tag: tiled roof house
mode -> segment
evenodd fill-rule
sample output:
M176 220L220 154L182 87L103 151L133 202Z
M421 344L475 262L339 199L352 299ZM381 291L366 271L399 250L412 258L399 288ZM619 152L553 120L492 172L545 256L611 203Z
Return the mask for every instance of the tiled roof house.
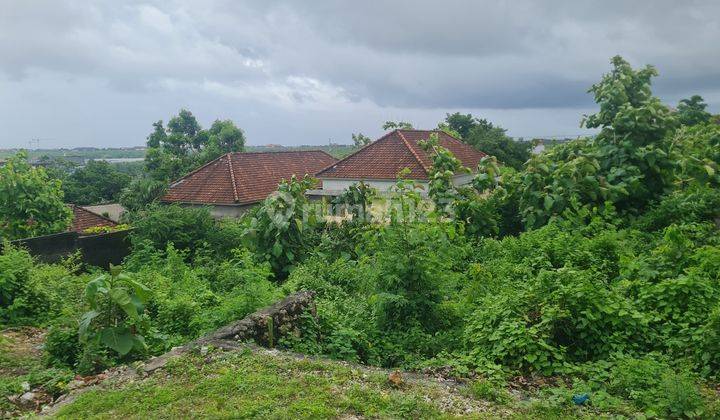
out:
M334 157L322 151L285 151L275 152L228 153L206 164L171 184L161 201L165 203L176 203L189 206L211 206L211 213L216 217L237 217L244 213L249 207L263 200L276 190L281 180L297 176L312 175L337 161Z
M80 233L83 233L86 229L94 227L113 227L118 225L115 221L86 209L80 206L70 204L73 215L72 223L68 230Z
M409 169L408 179L416 180L422 185L427 183L432 165L431 155L420 147L419 142L428 139L434 132L438 137L438 144L452 152L462 163L465 167L475 170L479 162L486 154L475 149L471 146L440 130L394 130L345 158L328 166L314 176L322 181L322 190L312 191L317 195L335 195L354 183L362 181L381 191L386 191L395 184L398 174L405 168ZM472 175L462 174L456 176L455 183L459 185L469 182Z

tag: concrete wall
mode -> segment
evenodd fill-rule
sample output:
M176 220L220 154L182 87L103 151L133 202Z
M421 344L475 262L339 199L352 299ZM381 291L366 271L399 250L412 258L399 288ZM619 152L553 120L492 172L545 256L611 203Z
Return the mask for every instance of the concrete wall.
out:
M471 182L475 174L471 173L470 174L466 174L456 175L453 180L453 185L458 186L465 185Z
M130 230L119 231L94 235L81 236L76 232L68 232L18 240L11 242L12 245L27 249L29 253L42 262L55 263L79 250L85 264L99 267L108 268L110 263L117 265L130 253L130 241L128 237Z

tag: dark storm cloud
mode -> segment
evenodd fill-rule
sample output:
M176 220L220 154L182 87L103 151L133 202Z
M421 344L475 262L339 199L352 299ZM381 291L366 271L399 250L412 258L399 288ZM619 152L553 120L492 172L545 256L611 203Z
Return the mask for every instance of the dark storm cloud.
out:
M325 130L329 137L347 136L375 119L414 118L419 126L432 125L447 112L462 110L494 115L515 134L575 130L566 124L594 106L586 91L609 67L609 57L620 53L637 66L653 63L661 73L655 84L657 93L670 102L695 93L705 95L715 110L720 93L720 18L720 1L465 1L371 0L360 2L323 0L305 1L215 0L200 2L186 0L156 1L52 2L0 0L0 89L5 103L0 102L10 127L19 127L0 140L0 146L27 135L21 110L49 115L44 131L66 130L74 115L51 117L70 110L56 108L55 103L74 103L73 112L97 114L97 121L114 118L145 122L143 128L118 127L113 140L140 143L152 119L164 118L184 105L210 120L220 115L238 120L253 136L278 120L296 121L283 140L282 128L273 128L275 143L312 141ZM90 143L93 131L107 133L105 127L90 125L85 140ZM303 119L309 126L296 138ZM539 115L565 115L559 121ZM318 112L325 118L308 118ZM75 138L69 131L60 137Z

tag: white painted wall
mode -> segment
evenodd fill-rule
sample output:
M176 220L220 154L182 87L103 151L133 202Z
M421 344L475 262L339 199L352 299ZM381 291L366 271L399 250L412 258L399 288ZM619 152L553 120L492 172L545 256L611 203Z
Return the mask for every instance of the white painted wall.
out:
M456 186L466 185L466 184L470 183L475 175L474 173L469 173L471 174L464 174L456 175L453 180L453 184Z
M99 205L89 206L81 206L84 208L94 213L102 215L108 214L105 216L116 222L119 222L121 217L127 210L119 204L114 203L110 204Z
M233 218L239 218L249 210L253 205L238 206L222 205L203 205L185 204L181 204L182 206L187 207L205 207L209 208L210 213L212 217L216 219Z
M321 178L323 185L323 190L332 191L341 191L346 189L352 185L361 181L358 179L341 179ZM388 191L397 183L393 180L361 180L365 183L381 192ZM467 184L471 181L475 174L463 174L455 176L453 180L453 185L458 186ZM419 184L427 191L428 181L415 181Z
M335 179L321 178L323 185L323 190L334 191L341 191L346 189L352 185L361 181L361 180L349 179ZM393 180L362 180L366 184L376 189L381 192L388 191L397 183ZM427 186L427 181L418 181L426 190Z

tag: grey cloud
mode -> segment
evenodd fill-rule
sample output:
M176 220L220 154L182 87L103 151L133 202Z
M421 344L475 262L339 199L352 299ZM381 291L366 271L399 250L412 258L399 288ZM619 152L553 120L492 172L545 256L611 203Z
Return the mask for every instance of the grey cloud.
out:
M51 103L72 102L75 106L61 112L97 113L101 121L108 111L97 108L103 104L133 122L143 120L143 128L121 135L109 134L100 126L86 128L138 144L153 119L165 118L185 105L201 116L207 110L241 120L252 114L254 124L294 121L285 128L273 124L272 133L305 134L292 142L314 141L329 124L329 119L343 123L347 132L361 130L370 118L417 118L425 127L453 110L477 110L504 121L514 134L576 130L577 122L569 123L572 112L579 117L594 104L586 91L609 67L609 57L620 53L637 66L654 63L661 73L655 84L657 93L671 101L697 92L710 100L720 98L719 2L701 1L531 1L411 0L347 2L328 0L299 1L171 0L104 1L85 3L63 0L48 2L0 0L0 79L6 118L20 121L47 108L47 118L52 120ZM531 117L562 112L563 120ZM70 126L59 122L57 128L73 138ZM7 136L25 136L18 125ZM142 103L142 116L132 105L131 99ZM336 138L340 123L328 131ZM23 101L23 106L10 106L9 101ZM12 140L0 136L0 145ZM47 97L52 94L71 96L63 98Z

